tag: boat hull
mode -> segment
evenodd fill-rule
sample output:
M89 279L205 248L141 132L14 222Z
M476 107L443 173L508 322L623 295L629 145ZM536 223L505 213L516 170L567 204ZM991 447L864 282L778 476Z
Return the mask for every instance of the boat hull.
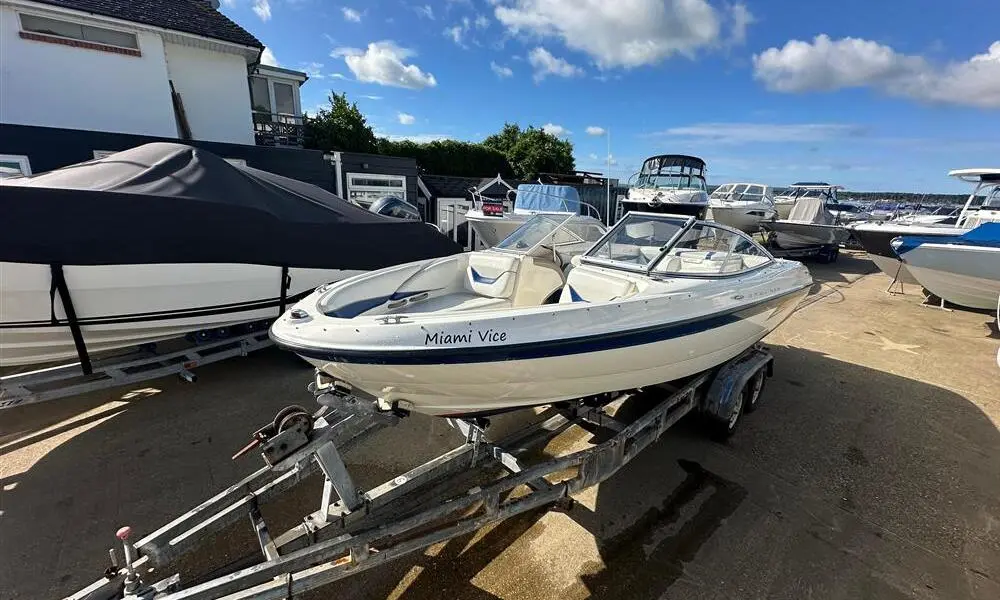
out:
M710 205L708 211L707 218L714 221L740 230L749 233L758 233L761 221L768 220L776 216L776 211L772 208L761 205L738 206Z
M928 243L924 243L903 253L903 260L916 281L931 293L953 304L978 309L996 309L1000 295L1000 248Z
M935 236L951 236L964 234L968 229L928 226L914 226L886 224L860 224L851 228L852 234L859 242L875 265L884 273L902 283L917 284L917 280L906 265L901 262L891 246L891 241L897 237L904 235Z
M261 265L227 264L151 264L145 265L65 266L63 270L88 353L94 354L183 336L188 333L277 318L280 313L281 268ZM59 294L51 295L52 277L49 265L0 262L0 365L6 367L78 360L78 355ZM341 279L358 271L291 268L289 272L291 285L287 293L286 305L322 284Z
M821 245L840 244L846 242L850 235L849 231L842 227L838 226L794 222L788 221L771 221L762 223L762 227L775 232L777 244L783 249L798 248Z

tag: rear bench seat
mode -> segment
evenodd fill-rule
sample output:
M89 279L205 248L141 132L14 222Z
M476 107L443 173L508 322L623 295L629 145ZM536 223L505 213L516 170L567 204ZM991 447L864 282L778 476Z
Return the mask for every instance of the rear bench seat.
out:
M577 268L570 272L567 279L567 283L563 288L560 298L560 303L581 302L603 302L621 299L636 293L637 289L634 283L629 279L603 271L598 271L591 269L581 269Z

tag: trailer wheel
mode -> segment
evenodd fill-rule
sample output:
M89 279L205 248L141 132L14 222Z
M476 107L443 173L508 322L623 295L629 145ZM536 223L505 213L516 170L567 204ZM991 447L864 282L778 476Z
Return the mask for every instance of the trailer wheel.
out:
M757 409L767 377L766 372L767 367L763 365L750 379L746 385L745 391L747 401L744 408L745 412L750 413Z
M711 436L715 441L724 442L733 435L742 419L747 397L747 387L745 386L736 397L734 403L731 413L726 420L720 420L714 417L711 421Z

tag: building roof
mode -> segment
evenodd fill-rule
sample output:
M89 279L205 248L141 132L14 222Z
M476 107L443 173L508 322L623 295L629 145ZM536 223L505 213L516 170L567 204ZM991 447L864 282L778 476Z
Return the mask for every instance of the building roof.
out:
M478 177L464 177L422 174L420 178L429 191L434 197L455 198L463 198L468 197L470 188L477 188L483 179Z
M209 0L32 0L36 2L89 13L111 17L146 25L192 34L245 46L263 49L264 45L250 33L211 6Z

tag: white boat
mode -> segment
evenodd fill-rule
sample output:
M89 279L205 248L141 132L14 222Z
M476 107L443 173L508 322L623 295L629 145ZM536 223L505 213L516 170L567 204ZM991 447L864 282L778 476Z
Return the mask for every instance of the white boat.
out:
M484 197L473 189L474 207L466 213L465 217L481 242L487 247L492 247L497 245L535 215L543 213L575 215L580 222L605 229L595 208L586 203L581 202L577 190L571 186L542 184L519 184L514 194L512 211L504 213L504 203Z
M705 177L706 163L698 157L683 155L660 155L651 157L645 160L639 173L632 176L636 179L630 185L625 199L619 201L617 210L619 218L627 212L649 212L703 216L708 208L709 199Z
M842 186L832 185L825 182L798 182L793 184L782 193L774 196L774 204L778 214L777 219L788 219L797 200L801 198L818 198L828 205L838 204L837 191L844 188ZM827 208L835 208L831 206Z
M595 244L570 218L539 214L494 249L404 265L354 277L317 290L274 323L269 334L276 343L299 354L328 376L379 399L380 405L442 416L464 416L505 411L608 392L628 390L683 378L725 363L756 343L789 317L813 281L802 263L773 258L763 247L738 230L680 215L629 213Z
M706 217L716 222L750 233L754 233L760 230L760 221L774 219L777 214L771 189L769 185L754 183L728 183L720 186L713 191L709 199L709 209Z
M946 301L962 306L980 309L997 309L1000 295L1000 222L982 224L969 232L956 236L904 236L894 239L891 244L893 249L918 283L931 293Z
M929 221L916 216L884 222L853 223L850 227L853 235L866 251L868 256L878 268L898 282L916 284L917 280L909 270L908 266L901 262L891 246L892 239L903 235L948 237L964 234L981 223L1000 222L1000 168L952 170L948 175L976 185L955 220L949 223L948 214L935 214ZM940 212L947 213L954 209Z
M236 167L207 152L179 144L154 143L40 175L0 179L3 217L0 221L0 366L30 365L69 360L87 364L91 355L193 334L200 339L216 339L276 318L292 303L320 285L365 271L411 260L451 254L461 249L425 224L373 214L314 186L247 167Z
M848 239L850 232L836 223L836 218L829 210L824 198L808 195L802 195L797 200L788 218L771 221L761 221L761 228L774 233L773 241L780 249L797 249L820 246L841 244Z

